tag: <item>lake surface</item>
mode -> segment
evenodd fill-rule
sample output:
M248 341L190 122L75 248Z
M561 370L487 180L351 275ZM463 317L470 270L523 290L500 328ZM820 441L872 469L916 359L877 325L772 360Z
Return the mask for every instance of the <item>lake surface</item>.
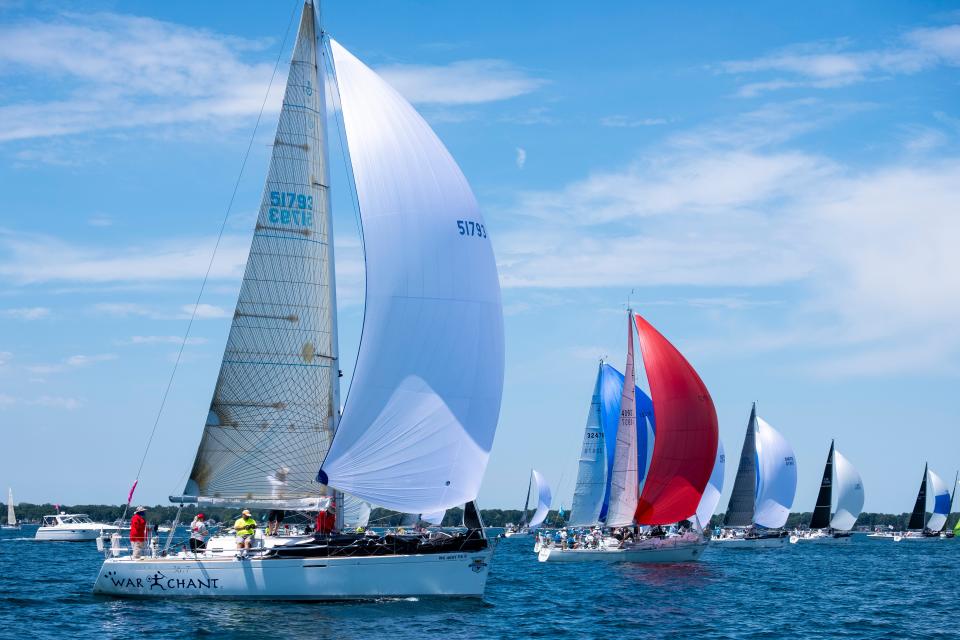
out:
M957 586L960 582L960 539L926 543L894 543L857 536L852 544L836 546L794 545L768 550L708 549L702 562L672 565L539 564L532 552L532 538L499 540L484 601L391 601L351 604L193 601L118 600L92 595L91 588L102 560L93 543L33 542L34 526L21 531L0 531L0 638L72 637L77 638L190 637L231 638L301 638L324 637L348 639L517 638L675 638L699 635L733 638L825 637L837 638L954 637L957 620Z

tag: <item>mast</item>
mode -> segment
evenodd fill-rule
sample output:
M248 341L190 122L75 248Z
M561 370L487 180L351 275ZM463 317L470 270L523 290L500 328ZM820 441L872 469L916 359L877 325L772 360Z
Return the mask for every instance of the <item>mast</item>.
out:
M633 310L628 308L628 346L624 380L621 398L620 412L611 477L610 499L606 521L607 526L614 527L629 526L633 524L639 496L638 451L638 434L636 426L636 406L633 335Z
M922 530L924 526L926 502L926 491L927 485L928 465L925 464L922 480L913 511L911 514L907 528L913 530Z
M757 485L756 423L756 403L754 402L751 410L736 476L724 520L724 525L732 527L747 527L752 525L754 516Z
M824 470L820 488L815 507L812 516L810 524L810 529L824 529L830 527L830 522L832 506L832 484L834 455L834 441L832 440Z

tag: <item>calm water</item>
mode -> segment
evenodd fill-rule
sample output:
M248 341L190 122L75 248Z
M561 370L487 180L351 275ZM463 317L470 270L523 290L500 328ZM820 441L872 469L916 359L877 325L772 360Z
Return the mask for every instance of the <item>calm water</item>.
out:
M151 637L284 638L404 639L509 637L528 638L630 638L698 634L734 638L827 637L876 638L953 636L956 623L956 587L960 582L960 540L907 544L858 538L849 546L788 545L785 549L745 551L710 548L701 563L658 566L628 565L542 565L536 561L530 538L501 540L496 550L484 601L400 601L354 604L318 604L115 600L91 595L90 590L102 560L93 543L38 543L21 536L34 534L31 527L23 532L0 531L0 637L16 639L64 636L79 638L125 638L150 633Z

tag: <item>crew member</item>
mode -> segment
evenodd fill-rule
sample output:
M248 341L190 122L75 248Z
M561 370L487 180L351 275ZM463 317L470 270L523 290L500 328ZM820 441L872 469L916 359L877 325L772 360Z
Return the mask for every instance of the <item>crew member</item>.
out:
M205 549L208 530L203 513L198 513L191 523L190 546L191 550L195 553Z
M320 534L327 535L331 534L334 530L336 522L335 508L335 504L332 499L328 507L320 509L318 512L316 519L316 532Z
M144 506L138 506L130 522L130 532L129 536L131 545L133 559L140 559L144 545L147 539L147 523L143 515L148 509Z
M250 549L256 529L256 522L251 516L251 512L246 509L242 511L242 516L234 522L234 527L237 537L237 545L238 549Z

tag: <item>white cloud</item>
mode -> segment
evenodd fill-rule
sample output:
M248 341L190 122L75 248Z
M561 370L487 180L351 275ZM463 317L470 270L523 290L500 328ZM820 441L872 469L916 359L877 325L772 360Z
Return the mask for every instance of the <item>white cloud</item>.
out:
M27 367L29 372L44 375L42 374L60 373L89 366L96 363L113 360L118 357L114 354L98 354L96 355L77 355L69 356L59 363L32 365Z
M16 404L17 404L17 398L6 394L0 393L0 409L5 409Z
M458 105L483 103L508 99L532 92L544 85L547 81L533 77L506 61L494 59L479 59L459 61L440 66L409 64L398 64L381 66L376 69L377 73L413 103Z
M9 363L13 356L12 352L6 351L0 351L0 367L2 367Z
M45 318L50 315L50 309L45 307L27 307L25 308L17 308L7 309L0 311L0 316L24 320L35 320Z
M79 408L83 405L82 401L71 397L49 396L44 395L39 397L30 404L36 404L36 405L55 408L59 408L67 410L74 410Z
M960 66L960 24L945 27L918 29L903 34L900 44L884 49L852 51L847 41L796 45L758 58L722 62L717 68L724 73L742 75L770 73L786 75L768 80L746 83L740 89L739 94L744 97L753 97L765 92L796 87L827 88L840 87L886 75L913 74L941 65Z
M112 226L113 222L112 217L102 214L97 214L87 219L87 224L97 227L105 227Z
M525 149L518 147L516 149L516 156L515 161L518 168L522 169L525 165L527 157L527 153Z
M203 303L197 305L194 311L194 305L190 304L181 306L182 317L189 318L192 314L198 319L212 319L229 317L231 313L220 307L214 305Z
M100 314L120 317L137 316L153 316L154 312L144 305L136 303L98 303L92 306L94 311Z
M54 237L36 234L26 234L0 230L0 275L20 285L50 282L74 282L97 283L201 279L207 270L215 239L169 239L149 245L131 246L119 250L115 247L74 245ZM237 278L241 275L249 250L249 236L223 236L210 276L212 279Z
M667 124L669 120L662 118L634 118L624 115L614 115L601 118L600 122L601 126L622 128L624 127L628 128L654 126Z
M167 344L179 345L183 342L187 345L198 345L207 343L207 338L197 337L191 337L184 340L183 336L133 336L120 344L127 345Z
M203 122L258 113L272 70L272 64L250 64L241 59L246 51L264 48L264 44L153 19L112 13L66 14L45 21L33 20L10 23L0 27L0 70L6 86L45 78L51 82L47 100L9 103L0 108L0 141L70 134L85 131L188 122ZM272 108L278 108L279 92L275 92Z

